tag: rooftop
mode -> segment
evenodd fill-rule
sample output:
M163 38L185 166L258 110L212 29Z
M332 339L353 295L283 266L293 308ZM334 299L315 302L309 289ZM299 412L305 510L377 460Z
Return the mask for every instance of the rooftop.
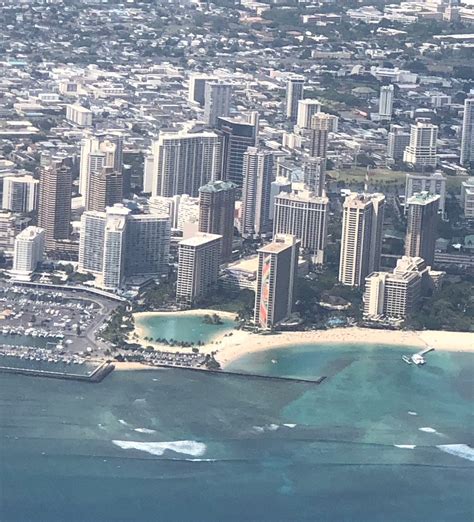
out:
M221 235L206 233L199 233L194 236L184 240L179 243L179 245L186 246L194 247L201 246L214 241L223 237Z

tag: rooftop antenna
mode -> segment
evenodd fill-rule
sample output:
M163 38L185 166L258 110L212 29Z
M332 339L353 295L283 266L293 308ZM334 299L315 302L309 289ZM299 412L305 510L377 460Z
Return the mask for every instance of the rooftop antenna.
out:
M364 192L367 193L369 192L369 176L370 166L367 166L365 177L364 186Z

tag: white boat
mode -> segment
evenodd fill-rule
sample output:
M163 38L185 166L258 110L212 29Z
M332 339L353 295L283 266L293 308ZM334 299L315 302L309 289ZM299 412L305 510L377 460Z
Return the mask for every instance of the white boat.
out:
M405 355L402 355L402 360L406 363L411 365L412 363L411 359L409 359L411 358Z

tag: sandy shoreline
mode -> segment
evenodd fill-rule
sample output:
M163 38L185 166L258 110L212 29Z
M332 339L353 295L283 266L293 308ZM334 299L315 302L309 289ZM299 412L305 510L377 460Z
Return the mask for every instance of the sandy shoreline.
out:
M288 346L294 346L308 344L369 344L392 345L423 349L429 346L441 351L468 352L474 352L474 334L465 332L429 331L397 331L368 329L354 327L350 328L337 328L328 330L300 332L286 332L274 335L259 335L240 331L236 331L232 337L227 337L223 339L216 358L224 369L231 363L241 357L250 353Z
M251 353L279 348L308 344L369 344L392 345L423 349L429 346L441 351L466 352L474 352L474 333L439 331L403 331L379 330L355 327L349 328L337 328L326 330L299 332L284 332L273 335L260 335L240 330L233 330L231 336L220 333L210 342L198 348L202 354L217 351L216 359L224 369L231 363L241 357ZM192 310L181 312L147 312L134 314L135 318L172 314L203 316L207 314L217 313L223 318L234 319L236 314L225 312L218 312L214 310ZM135 342L140 342L144 345L150 345L162 350L188 353L189 349L168 346L143 340L147 333L144 328L136 324L135 332L139 338L129 338ZM149 369L154 368L140 363L125 363L116 363L116 369L121 370Z

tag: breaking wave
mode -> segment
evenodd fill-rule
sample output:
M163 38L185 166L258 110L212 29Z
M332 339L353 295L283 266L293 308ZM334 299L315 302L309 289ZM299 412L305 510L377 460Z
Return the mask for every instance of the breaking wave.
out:
M402 444L395 444L394 446L401 449L415 449L416 447L416 445Z
M474 449L466 444L449 444L445 445L439 445L435 447L446 453L462 458L466 459L470 461L474 461Z
M113 440L112 443L117 446L123 449L133 449L151 454L157 456L162 456L166 450L193 456L198 457L203 456L206 450L206 444L199 442L186 440L180 441L158 442L145 442L129 441Z
M136 428L133 430L140 433L151 434L156 433L156 430L145 428Z

